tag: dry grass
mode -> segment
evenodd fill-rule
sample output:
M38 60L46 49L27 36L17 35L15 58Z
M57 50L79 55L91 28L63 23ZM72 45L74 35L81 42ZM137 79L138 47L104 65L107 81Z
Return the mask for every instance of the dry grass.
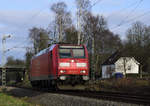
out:
M150 93L148 89L149 87L150 89L150 81L148 80L143 80L132 78L127 78L129 79L124 78L122 79L117 79L119 80L114 79L104 80L100 82L99 83L101 89L104 90L117 91L126 92L130 92L128 91L133 92L137 92L142 93L143 91L143 90L148 93Z
M0 106L33 106L32 104L25 102L23 99L19 99L8 95L3 93L0 93Z

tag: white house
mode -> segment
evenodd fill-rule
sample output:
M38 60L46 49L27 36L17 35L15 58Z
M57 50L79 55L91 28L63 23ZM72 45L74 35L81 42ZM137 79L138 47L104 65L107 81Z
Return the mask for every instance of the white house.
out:
M135 57L120 57L115 63L115 72L119 72L124 74L125 76L125 72L127 74L138 74L139 72L139 67L140 63L133 58Z
M124 73L129 74L138 74L139 72L139 67L140 63L136 61L133 57L121 57L121 52L118 51L116 52L109 57L102 65L102 78L108 78L112 77L115 73L119 73L126 74Z

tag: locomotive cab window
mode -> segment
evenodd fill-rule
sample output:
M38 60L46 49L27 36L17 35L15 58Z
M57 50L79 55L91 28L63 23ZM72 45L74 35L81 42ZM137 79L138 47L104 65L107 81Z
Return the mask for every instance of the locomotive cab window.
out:
M60 46L59 49L59 54L60 58L85 58L85 52L83 47L79 46Z
M60 58L71 58L71 50L69 49L59 49L59 52Z
M75 49L71 50L73 51L73 57L76 58L85 58L84 49Z

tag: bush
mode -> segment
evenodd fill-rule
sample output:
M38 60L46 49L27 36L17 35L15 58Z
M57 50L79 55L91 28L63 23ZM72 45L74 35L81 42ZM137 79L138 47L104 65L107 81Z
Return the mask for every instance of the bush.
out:
M148 80L137 80L136 82L136 86L139 87L146 87L150 85Z
M146 89L150 88L150 82L149 80L145 80L132 78L123 78L121 79L112 79L102 80L100 84L101 89L109 91L114 91L129 92L127 91L134 92L140 92L142 93L143 91L147 92L148 90Z
M133 90L132 88L135 88L136 83L135 79L129 78L131 79L122 78L124 79L121 79L113 81L113 85L115 89L123 91L122 90L124 91Z

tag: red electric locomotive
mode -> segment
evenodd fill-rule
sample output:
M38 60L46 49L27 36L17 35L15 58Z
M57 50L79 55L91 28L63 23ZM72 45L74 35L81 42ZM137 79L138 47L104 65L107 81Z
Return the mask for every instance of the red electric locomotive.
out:
M73 45L59 44L55 44L51 46L50 47L43 50L34 56L31 61L30 80L33 87L50 87L48 88L57 87L55 86L59 83L64 84L64 83L71 84L75 84L84 82L88 80L89 80L89 69L88 52L85 46L83 45Z

